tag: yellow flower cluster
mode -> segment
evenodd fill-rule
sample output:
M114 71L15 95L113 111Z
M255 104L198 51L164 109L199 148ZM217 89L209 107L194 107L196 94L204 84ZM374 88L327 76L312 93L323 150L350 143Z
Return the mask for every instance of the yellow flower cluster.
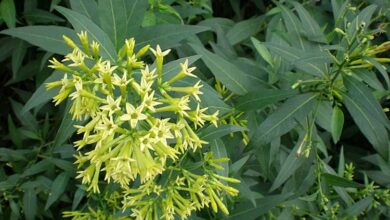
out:
M65 41L73 50L61 62L54 58L50 62L50 67L65 72L63 80L47 83L47 89L60 88L59 93L52 99L57 105L70 96L71 102L70 112L74 120L84 120L84 124L76 126L82 138L74 143L79 153L76 161L79 171L78 176L91 192L100 193L99 181L113 182L120 185L123 193L123 208L132 208L132 215L140 219L156 219L162 216L168 219L173 219L176 213L183 218L188 217L192 210L197 210L210 205L216 213L218 208L227 214L227 210L220 198L223 192L236 196L238 191L218 181L237 183L238 180L217 175L210 165L211 158L203 160L202 175L194 174L181 168L181 164L189 151L194 152L207 143L196 134L196 129L211 123L217 126L219 113L207 114L207 108L201 108L200 99L202 85L200 80L192 86L184 87L174 86L178 81L186 77L198 78L193 73L196 67L189 67L187 60L181 64L179 70L175 76L167 80L163 80L163 60L171 50L162 51L158 44L155 50L148 45L135 52L135 39L128 39L118 53L118 60L113 64L108 60L103 60L99 51L100 45L94 41L90 44L86 32L81 32L79 36L82 47L77 46L72 40L64 36ZM153 65L148 65L141 59L148 51L152 52L155 61ZM161 185L158 181L166 170L170 177ZM172 181L171 176L176 175L176 180ZM227 161L223 157L220 162Z

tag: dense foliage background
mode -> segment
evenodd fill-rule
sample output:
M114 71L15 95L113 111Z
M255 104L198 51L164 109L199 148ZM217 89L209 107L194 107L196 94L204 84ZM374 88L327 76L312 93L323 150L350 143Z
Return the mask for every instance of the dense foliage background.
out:
M1 71L0 104L0 219L60 219L63 211L75 210L90 213L91 218L101 216L116 218L129 216L128 209L123 213L106 193L88 195L80 180L75 178L77 167L73 164L75 151L72 142L78 138L66 102L55 108L50 100L58 91L46 91L44 83L60 79L63 75L47 67L49 59L54 56L59 58L70 51L62 39L62 34L77 40L76 32L85 31L104 47L107 56L114 56L126 38L135 37L138 49L146 44L159 45L164 49L173 48L167 61L188 57L190 63L197 67L196 74L208 85L203 88L202 102L210 109L219 110L222 124L229 124L222 129L198 131L208 137L211 148L215 155L232 159L222 173L240 179L241 183L234 186L240 190L240 196L226 199L229 216L206 209L191 216L190 219L293 219L297 217L308 219L377 219L390 218L390 164L389 135L390 123L388 119L389 97L390 2L386 0L317 1L201 0L82 0L24 1L2 0L0 4L1 31L0 52Z

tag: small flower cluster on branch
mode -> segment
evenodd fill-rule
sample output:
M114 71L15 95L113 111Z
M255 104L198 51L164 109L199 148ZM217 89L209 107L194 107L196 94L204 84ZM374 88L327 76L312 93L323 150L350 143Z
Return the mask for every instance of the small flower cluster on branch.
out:
M197 135L196 129L211 124L218 125L218 112L207 114L207 108L201 108L202 84L200 80L193 85L186 87L175 86L176 82L186 77L198 78L193 73L195 67L188 67L188 60L181 64L178 73L170 79L163 81L163 60L171 50L162 51L158 45L154 50L148 44L136 52L134 39L128 39L118 53L118 59L114 64L102 58L99 51L100 45L94 41L90 44L86 32L80 32L79 37L82 47L77 46L72 40L64 36L65 41L73 50L61 62L54 58L50 62L50 67L64 72L63 80L47 83L47 89L60 88L59 93L52 99L57 105L69 97L71 101L70 112L74 120L85 122L76 126L77 132L83 137L75 142L78 152L76 163L78 164L78 177L91 193L100 193L101 181L119 183L123 197L123 209L132 208L132 215L138 219L156 219L162 217L174 219L175 213L185 219L194 210L199 210L205 206L210 206L216 213L219 209L227 214L228 212L221 198L223 193L235 196L239 191L223 183L238 183L236 179L217 175L215 169L222 167L209 161L227 162L227 158L213 159L211 153L202 154L198 152L204 160L199 172L196 174L182 168L181 163L186 160L187 152L195 152L207 143ZM141 59L150 49L155 60L154 65L148 65ZM164 173L168 177L163 181Z

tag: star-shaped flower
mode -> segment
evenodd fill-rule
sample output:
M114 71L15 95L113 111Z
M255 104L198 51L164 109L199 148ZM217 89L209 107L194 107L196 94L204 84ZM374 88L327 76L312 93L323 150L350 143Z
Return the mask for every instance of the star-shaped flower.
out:
M130 124L132 128L135 128L138 122L139 121L144 120L148 117L146 115L142 113L144 107L145 106L141 105L136 108L132 105L130 103L126 103L126 110L127 114L122 115L120 118L120 120L125 121L130 121Z
M182 72L186 75L189 76L197 78L197 76L191 73L197 68L195 67L193 67L189 68L188 65L188 59L186 59L185 62L180 64Z
M142 104L148 109L152 111L155 111L155 108L154 107L163 103L155 101L154 94L156 92L152 91L151 93L147 94L143 97L143 100Z
M193 91L191 95L194 96L195 99L199 102L200 102L200 99L198 95L200 95L204 93L200 91L200 87L201 88L204 86L200 84L200 81L198 81L193 87Z
M120 77L116 74L114 74L112 81L113 84L120 87L124 87L128 85L131 81L132 79L127 80L127 72L124 72L122 78Z
M171 50L170 49L163 51L161 49L159 45L158 46L157 44L156 49L155 51L153 48L150 48L150 49L154 55L156 57L160 57L160 58L165 56L168 55Z
M100 109L104 111L108 111L109 115L111 115L117 111L120 110L120 106L119 108L121 97L119 97L115 100L109 95L106 100L107 104L100 107Z

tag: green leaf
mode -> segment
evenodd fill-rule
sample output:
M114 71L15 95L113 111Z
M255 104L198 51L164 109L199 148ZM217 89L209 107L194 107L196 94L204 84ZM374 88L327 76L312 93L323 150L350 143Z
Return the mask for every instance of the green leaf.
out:
M37 213L37 197L34 189L33 188L29 188L24 192L23 199L23 209L25 216L26 220L34 220Z
M87 17L96 24L99 24L99 15L98 8L97 4L95 0L70 0L71 9Z
M48 161L59 168L65 171L70 175L73 175L75 173L76 169L76 168L72 162L66 160L55 158L48 158Z
M190 44L197 54L202 55L202 59L206 65L211 71L217 79L223 83L228 89L235 93L239 95L243 95L247 93L249 89L255 86L251 80L247 76L247 75L230 62L215 54L210 52L204 48L194 44Z
M331 0L332 10L335 23L335 27L339 27L339 26L343 19L346 11L348 10L348 6L350 5L350 1L343 1L335 0Z
M247 94L237 99L237 103L238 103L235 107L240 110L245 111L247 111L257 109L261 109L271 104L273 104L297 94L297 90L277 90L265 89L261 88L250 92Z
M250 157L250 155L245 155L247 156L243 157L237 161L232 164L231 167L231 173L232 175L236 175L239 171L245 164L249 159Z
M127 10L126 2L130 2L132 1L118 0L99 0L98 3L99 16L100 20L100 25L103 31L107 33L113 43L115 48L118 50L121 45L123 45L126 36L127 28Z
M291 10L280 4L278 4L278 6L281 10L283 21L287 30L289 36L289 40L291 44L295 45L298 49L304 50L308 49L307 47L307 43L301 36L302 25L297 17Z
M340 176L344 175L345 169L345 161L344 152L344 148L342 145L340 151L339 155L339 159L337 173L339 176L342 175Z
M70 29L65 27L53 26L24 26L26 27L21 27L3 30L0 33L8 35L19 38L26 41L47 51L52 52L58 54L64 55L72 51L66 44L63 40L62 36L65 35L72 39L77 39L77 36L74 31Z
M46 87L46 83L57 81L63 78L63 73L59 71L55 70L35 91L28 101L27 101L22 110L22 112L26 112L38 106L48 102L49 101L57 94L58 94L59 89L55 89L47 90Z
M127 28L126 37L133 37L138 32L139 28L142 24L144 17L144 15L146 11L149 6L148 2L143 0L131 0L133 1L121 0L124 2L126 10L126 24Z
M263 43L259 41L255 38L252 37L251 40L257 51L266 62L272 66L274 65L273 62L272 57L270 53L264 44L265 43Z
M261 194L253 191L251 190L249 185L248 182L250 182L246 179L240 178L238 178L240 181L240 183L234 185L234 186L238 191L239 189L239 197L242 198L249 200L252 204L253 207L257 207L256 200L256 198L260 198L258 197L262 195Z
M231 45L234 45L242 41L243 41L257 33L260 29L263 21L264 21L264 16L259 16L261 17L257 17L242 21L235 24L226 34L227 39Z
M12 119L11 115L8 115L8 124L9 136L14 144L18 147L21 147L22 145L22 141L19 136L20 134L19 130L17 129Z
M331 103L327 101L321 101L319 104L316 117L316 123L321 127L326 130L330 133L332 133L331 124L332 116L333 109Z
M211 125L206 128L201 130L198 135L203 140L208 141L212 141L216 139L235 132L244 131L247 129L245 128L240 126L234 125L220 125L217 127L213 126L215 125Z
M178 25L169 24L165 25L161 25L143 28L139 29L134 33L134 37L136 41L136 47L139 48L148 44L154 46L158 44L163 48L170 48L175 46L179 44L183 40L198 33L203 32L209 30L209 28L200 26L184 25Z
M328 173L323 173L322 176L324 179L329 185L341 187L348 187L355 188L362 187L362 185L353 181L349 180L339 176L330 174Z
M306 159L306 158L301 157L297 157L296 152L296 148L300 146L298 144L297 147L292 150L291 151L287 158L283 163L277 176L273 182L270 191L273 191L281 186L289 177L293 175L296 170L301 166Z
M369 196L365 198L360 200L352 205L350 205L346 210L345 208L344 212L347 216L354 217L358 216L359 215L365 211L372 203L374 199L370 196Z
M46 159L44 159L34 164L28 168L23 172L22 177L26 177L30 176L43 172L47 171L50 164L50 162Z
M351 39L354 39L363 23L365 24L363 28L364 31L366 31L371 22L371 19L374 13L377 8L377 6L373 4L371 4L362 10L354 19L350 24L346 32L347 36Z
M16 218L13 219L19 219L20 215L20 208L18 204L12 199L10 199L9 202L12 213Z
M379 62L373 58L371 57L364 57L363 59L374 66L381 74L385 80L388 87L390 84L389 76L388 75L387 68ZM370 73L372 75L376 75L371 72Z
M53 182L51 188L50 193L45 206L45 210L46 210L55 202L56 202L65 191L66 188L69 180L69 176L66 172L62 172L64 173L59 174Z
M296 68L300 70L315 76L324 76L325 72L322 65L333 62L332 56L326 51L319 50L310 52L306 52L299 49L287 46L277 44L273 43L266 43L265 45L274 53L280 56L287 61L292 64Z
M264 144L268 143L274 139L286 133L296 126L296 121L302 121L313 108L316 101L317 94L309 93L305 94L298 95L289 99L283 104L273 113L264 120L256 130L254 134L251 138L249 145L251 147L259 147Z
M70 105L71 107L70 101L68 101L64 115L62 119L61 124L58 130L54 140L53 147L55 149L61 145L74 133L76 129L74 126L76 123L76 122L72 120L71 114L69 113Z
M216 138L210 142L211 147L210 148L211 152L213 152L213 157L216 158L223 158L227 157L227 154L226 147L222 140L218 138ZM225 169L223 170L217 170L217 173L220 175L224 176L228 176L229 172L229 167L228 163L220 163L220 165Z
M8 58L17 44L18 40L10 37L5 37L1 38L2 43L0 45L0 62L1 62ZM0 16L0 21L1 19L1 14ZM1 31L0 33L2 33Z
M18 40L18 42L16 46L13 51L12 56L12 67L13 79L17 79L17 74L21 66L25 55L27 50L27 46L26 42L22 40Z
M353 98L348 94L343 95L345 105L348 110L356 124L368 140L382 157L387 158L388 154L387 155L388 149L388 143L389 139L388 134L384 126L380 123L376 121L373 117L357 100Z
M100 51L102 57L108 59L112 62L116 62L116 52L115 48L107 34L103 30L87 17L79 13L63 7L57 6L56 5L55 9L65 16L70 23L71 23L74 28L76 32L86 31L91 40L95 40L96 42L100 44Z
M379 122L389 129L390 129L390 123L388 118L384 112L381 106L372 93L372 91L365 85L354 78L349 76L346 76L343 78L346 89L347 87L348 92L355 101L359 103L360 106L364 107L365 110L373 117Z
M0 13L2 18L5 22L9 28L14 28L16 23L16 12L15 7L14 0L2 0L0 4Z
M252 220L256 219L281 203L287 199L294 194L291 192L287 192L289 193L285 193L277 195L272 195L268 196L258 199L256 199L256 204L258 205L254 208L250 201L240 203L237 206L232 212L226 219L230 219L234 220L239 219Z
M31 10L24 12L24 16L29 22L34 23L48 24L49 23L63 22L65 21L64 19L54 14L44 10L38 9L35 9Z
M23 108L22 104L11 99L10 98L12 108L19 121L21 122L23 126L25 126L31 130L37 130L38 128L38 123L34 117L30 112L23 112L22 109Z
M332 113L331 128L333 141L336 143L339 141L342 131L344 123L344 116L343 112L338 106L334 106Z
M75 193L73 199L72 206L72 210L75 210L80 203L83 198L86 195L85 192L82 188L78 188Z
M296 11L297 11L303 27L306 27L302 30L305 32L307 38L311 40L312 41L314 41L322 43L327 43L326 39L320 27L307 10L300 3L296 2L291 2L294 4Z

